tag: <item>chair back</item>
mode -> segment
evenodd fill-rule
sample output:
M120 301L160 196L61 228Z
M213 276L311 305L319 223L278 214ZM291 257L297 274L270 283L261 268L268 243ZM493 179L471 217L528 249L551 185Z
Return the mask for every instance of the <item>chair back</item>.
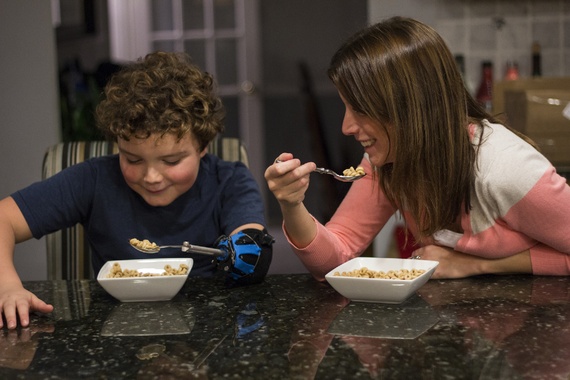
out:
M91 254L88 242L84 236L84 230L82 225L78 224L72 227L60 230L46 236L47 252L48 280L67 279L87 279L94 278L91 262ZM115 143L103 141L88 142L84 141L58 143L48 148L44 156L42 177L45 179L72 165L85 161L91 158L118 153L118 148Z
M245 166L249 167L249 163L247 151L241 140L238 138L226 137L221 138L217 138L211 142L208 146L208 153L215 155L225 161L234 162L242 162Z
M96 275L93 271L91 263L91 250L82 225L78 224L72 227L60 230L46 236L48 272L48 280L61 280L94 279ZM68 167L92 158L119 153L117 143L104 141L78 141L76 142L62 142L48 148L44 156L42 178L45 179ZM223 137L215 139L208 145L208 152L217 156L226 161L239 161L249 166L248 158L246 149L238 138Z

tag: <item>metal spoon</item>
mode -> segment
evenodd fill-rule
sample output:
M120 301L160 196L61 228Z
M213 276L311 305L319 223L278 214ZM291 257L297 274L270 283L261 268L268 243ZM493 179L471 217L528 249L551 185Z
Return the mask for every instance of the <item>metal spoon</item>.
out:
M352 182L362 178L367 174L356 175L354 176L347 176L338 174L330 169L320 168L317 167L314 171L320 174L326 174L331 175L336 179L342 182Z
M352 182L362 178L366 175L365 173L361 175L350 176L346 176L338 174L330 169L322 168L317 167L314 171L320 174L327 174L332 176L336 179L342 182ZM281 163L282 161L278 159L274 161L276 162L274 163Z
M190 252L215 256L221 256L226 255L226 252L220 249L211 248L207 247L192 245L185 241L182 245L169 245L157 246L150 248L141 248L131 243L131 246L141 252L148 254L154 254L158 253L161 249L168 248L179 248L183 252Z

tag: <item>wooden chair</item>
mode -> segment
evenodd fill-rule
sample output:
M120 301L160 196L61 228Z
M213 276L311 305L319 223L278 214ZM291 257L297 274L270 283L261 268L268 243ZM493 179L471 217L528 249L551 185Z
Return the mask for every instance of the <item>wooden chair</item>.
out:
M46 236L48 271L48 280L60 280L91 279L95 278L91 264L91 253L88 241L84 235L83 225L77 224L76 226L60 230ZM62 142L48 148L44 156L42 178L47 178L68 167L92 158L119 153L116 143L103 141L88 142L84 141L76 142ZM212 141L208 147L209 152L227 161L240 161L249 166L248 158L246 149L238 138L223 137Z

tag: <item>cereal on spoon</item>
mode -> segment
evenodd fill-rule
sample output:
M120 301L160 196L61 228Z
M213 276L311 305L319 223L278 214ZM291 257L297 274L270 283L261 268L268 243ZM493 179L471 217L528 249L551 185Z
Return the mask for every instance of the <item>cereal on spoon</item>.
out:
M362 166L358 166L356 169L352 166L349 168L344 170L343 173L344 176L360 176L365 175L365 172Z
M144 250L151 250L158 249L159 247L156 243L152 242L151 242L147 239L142 240L142 241L136 238L133 238L129 240L130 244L135 247Z

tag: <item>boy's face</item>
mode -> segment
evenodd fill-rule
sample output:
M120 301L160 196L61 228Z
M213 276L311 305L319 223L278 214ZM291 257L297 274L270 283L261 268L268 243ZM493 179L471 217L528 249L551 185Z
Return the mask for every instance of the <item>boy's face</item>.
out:
M128 141L122 139L118 140L120 164L122 173L129 187L136 192L151 206L167 206L193 186L198 175L200 159L206 154L206 150L199 152L198 145L193 136L189 134L183 137L179 142L173 134L168 134L164 136L152 135L146 139L140 139L132 138Z

